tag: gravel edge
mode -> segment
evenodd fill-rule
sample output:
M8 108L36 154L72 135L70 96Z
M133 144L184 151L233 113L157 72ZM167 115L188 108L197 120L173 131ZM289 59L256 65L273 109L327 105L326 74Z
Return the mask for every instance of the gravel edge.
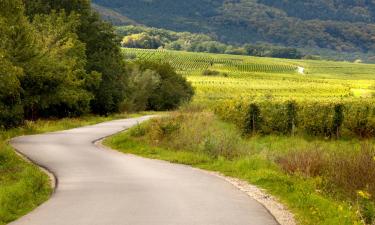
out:
M222 179L228 182L249 196L257 201L261 204L273 215L277 222L281 225L297 225L294 215L288 210L288 208L278 201L274 196L267 194L265 190L261 189L256 186L251 184L246 181L236 178L226 176L218 172L206 171L207 170L198 169L207 173Z

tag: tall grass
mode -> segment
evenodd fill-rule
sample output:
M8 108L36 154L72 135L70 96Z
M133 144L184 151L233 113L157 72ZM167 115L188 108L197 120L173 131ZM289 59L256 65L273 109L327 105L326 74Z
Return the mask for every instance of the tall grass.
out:
M226 127L231 125L223 123L217 123L214 115L209 112L202 112L198 113L192 112L177 112L168 117L163 117L152 121L153 122L134 129L130 132L133 137L145 135L147 136L147 142L156 146L165 146L171 149L182 150L186 150L196 152L202 152L216 158L220 156L228 158L233 158L239 156L243 150L241 144L242 140L236 129L226 129ZM187 119L189 123L186 122Z

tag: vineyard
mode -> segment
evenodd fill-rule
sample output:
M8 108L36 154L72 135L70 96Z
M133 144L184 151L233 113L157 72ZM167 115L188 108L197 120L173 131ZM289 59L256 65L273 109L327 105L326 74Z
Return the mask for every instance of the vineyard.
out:
M323 99L323 100L335 98L367 98L372 97L375 92L375 65L325 61L301 60L294 60L218 54L184 52L178 51L156 50L140 49L122 49L127 59L134 60L149 60L169 63L180 73L187 77L196 89L195 101L206 104L215 104L220 100L224 100L237 98L244 99L262 99L266 100L279 99ZM304 68L304 74L298 73L298 67Z
M220 55L201 53L195 53L175 51L142 49L130 49L128 48L123 50L127 59L133 59L138 58L138 59L155 61L166 62L170 63L177 71L186 75L190 75L208 69L224 71L230 73L234 72L237 73L257 72L274 73L293 73L297 71L297 66L287 63L274 63L270 64L261 60L250 60L242 57L227 55Z

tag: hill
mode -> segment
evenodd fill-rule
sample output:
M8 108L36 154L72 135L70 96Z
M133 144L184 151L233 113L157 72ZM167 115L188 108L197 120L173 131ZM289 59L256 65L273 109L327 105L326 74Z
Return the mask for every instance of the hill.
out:
M96 4L92 4L93 9L99 13L102 18L103 19L107 21L112 23L114 25L122 25L126 24L127 25L138 25L138 23L119 13L114 10L101 6Z
M349 1L315 0L300 1L296 0L287 1L271 0L198 0L185 1L181 0L155 0L151 1L111 0L93 0L97 4L112 9L139 23L149 26L169 29L177 31L186 31L209 34L219 41L233 44L254 43L267 43L309 49L326 49L341 52L350 52L375 53L375 2L369 0L361 1L347 0Z

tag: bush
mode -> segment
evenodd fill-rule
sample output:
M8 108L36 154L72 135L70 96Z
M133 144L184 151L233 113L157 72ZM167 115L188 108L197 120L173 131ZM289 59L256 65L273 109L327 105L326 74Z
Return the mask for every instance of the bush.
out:
M202 75L207 76L215 76L220 75L220 72L218 71L206 69L206 71L205 69L202 73Z
M317 148L318 149L309 149L301 151L294 151L290 152L284 156L280 157L277 162L281 167L284 171L290 174L301 174L308 177L313 177L322 175L325 171L326 165L326 160L324 154L322 150Z
M194 90L192 86L185 78L178 74L176 72L170 65L165 63L161 63L149 62L144 61L142 62L138 62L138 67L140 72L144 72L148 70L153 72L159 77L159 81L154 84L153 88L149 89L149 96L147 99L147 103L146 110L154 110L158 111L167 110L172 110L178 108L182 103L190 101L194 94Z
M180 112L174 113L169 117L156 118L151 121L144 127L132 129L130 134L134 137L139 138L142 133L145 141L151 144L177 150L195 151L199 153L204 153L214 158L221 157L229 158L230 159L239 156L244 151L241 146L241 138L236 129L223 129L222 124L218 123L213 113L202 111L200 112Z
M149 104L149 100L161 81L159 74L154 71L148 69L141 71L137 65L132 70L128 82L128 96L122 104L121 109L123 111L143 111L147 109Z
M330 181L345 191L351 194L354 199L358 190L365 190L375 197L375 149L371 146L367 144L363 144L358 151L354 151L350 153L336 153L331 155L329 166L328 176Z
M245 119L244 126L244 132L246 133L250 133L254 134L258 131L256 130L260 130L260 125L261 121L260 110L257 104L253 103L251 104L250 104L248 112Z

